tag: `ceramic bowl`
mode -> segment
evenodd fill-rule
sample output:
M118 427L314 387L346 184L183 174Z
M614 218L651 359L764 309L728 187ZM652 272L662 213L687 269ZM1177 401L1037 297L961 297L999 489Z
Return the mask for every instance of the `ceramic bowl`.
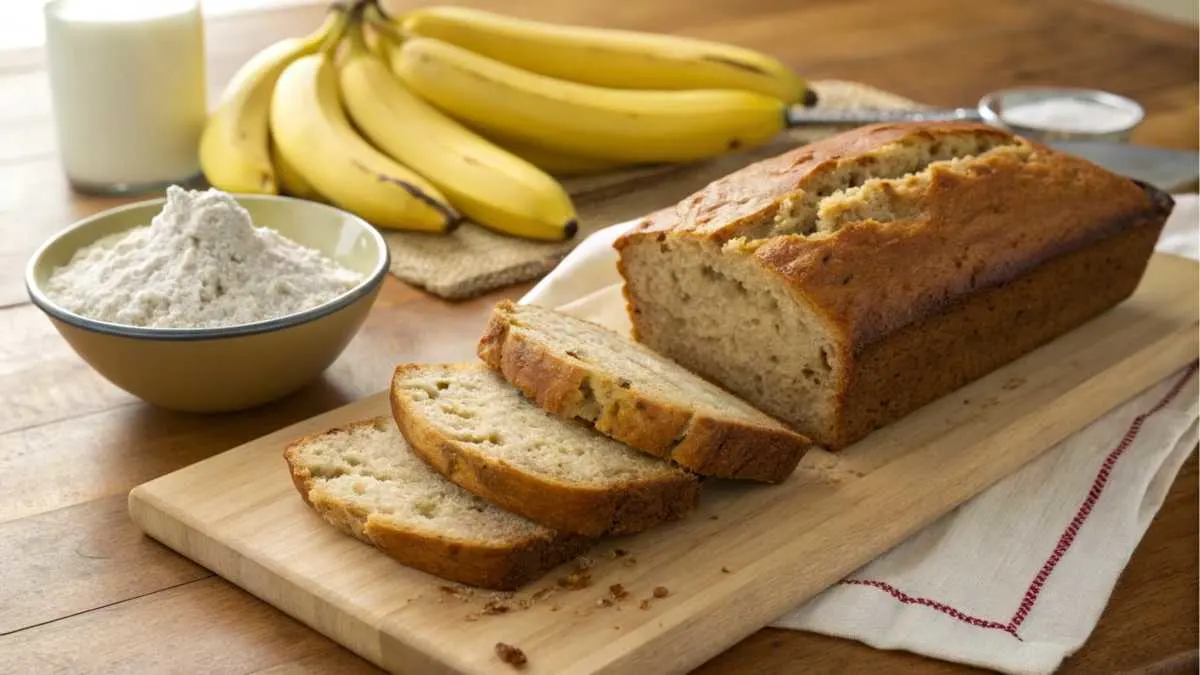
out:
M225 412L257 406L285 396L315 379L336 359L366 318L387 274L390 254L382 237L372 226L351 214L323 204L275 196L234 195L250 213L255 225L273 228L289 239L317 250L364 276L362 282L337 298L308 310L264 321L218 328L177 329L133 327L99 321L71 313L50 300L40 289L54 269L67 263L77 250L105 236L149 223L162 209L164 198L111 209L76 223L44 244L27 265L26 286L33 303L41 309L80 357L112 383L147 402L169 409L194 412Z

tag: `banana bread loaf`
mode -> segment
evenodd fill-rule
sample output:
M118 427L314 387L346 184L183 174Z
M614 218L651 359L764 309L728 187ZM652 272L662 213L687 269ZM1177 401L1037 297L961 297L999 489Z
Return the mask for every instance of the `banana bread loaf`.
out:
M1137 286L1172 204L1170 196L1081 160L985 125L964 123L870 125L760 162L715 182L672 208L656 213L615 243L636 338L831 448L839 448L1022 355L1125 299Z

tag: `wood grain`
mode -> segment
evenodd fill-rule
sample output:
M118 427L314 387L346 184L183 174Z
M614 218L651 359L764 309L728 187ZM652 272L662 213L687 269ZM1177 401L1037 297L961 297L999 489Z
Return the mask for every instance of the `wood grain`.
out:
M87 613L0 637L0 662L8 673L60 672L85 673L241 673L304 660L330 651L327 642L295 622L281 621L276 609L217 579L210 577L106 606ZM160 636L172 634L176 638L165 644Z
M24 304L21 270L32 248L74 219L118 203L71 194L58 168L41 50L0 51L0 323L0 474L51 478L34 483L3 483L0 510L0 634L0 672L84 671L94 650L123 657L128 665L98 657L95 669L134 670L173 649L214 672L372 672L362 660L215 578L171 590L200 610L180 612L178 621L160 621L163 605L149 601L189 574L189 563L137 536L118 508L129 485L379 388L378 369L400 359L455 358L469 353L491 300L520 294L520 287L471 304L445 304L392 281L384 290L366 329L315 388L272 408L249 412L228 430L225 417L173 422L108 385L72 355L37 311ZM534 18L663 31L721 39L776 53L806 75L858 80L934 104L971 104L984 90L1033 82L1098 86L1137 95L1149 113L1134 139L1145 144L1197 148L1197 51L1195 30L1102 5L1075 0L964 2L944 0L736 0L599 3L582 0L483 0L471 3ZM1144 671L1164 664L1195 668L1197 548L1194 456L1125 573L1094 637L1064 669L1080 672ZM967 672L965 668L797 632L764 630L715 660L704 672ZM242 61L262 46L315 25L323 9L315 5L208 20L210 90L215 92ZM105 552L110 564L73 554L83 540ZM27 647L59 655L36 663L20 654ZM241 626L253 640L227 639L226 631ZM388 2L397 11L416 2ZM10 640L36 631L36 640Z
M0 540L6 543L0 553L0 567L8 579L53 579L54 585L22 584L7 587L0 601L0 635L110 605L144 594L147 589L160 590L212 576L208 570L174 554L164 547L145 537L129 522L126 497L122 494L0 524Z
M682 671L701 663L856 569L1111 409L1133 392L1149 387L1196 358L1194 335L1200 325L1198 264L1181 258L1155 255L1136 294L1123 304L1023 358L877 432L835 456L813 450L788 482L772 487L708 483L696 513L688 519L612 543L602 542L593 549L595 591L554 595L560 613L544 606L466 622L463 606L438 592L444 581L402 566L321 522L299 500L279 457L292 439L389 411L385 394L373 395L135 488L130 495L130 517L148 533L390 671L487 673L498 665L491 649L497 641L513 642L530 654L529 673ZM670 588L670 596L641 612L631 602L607 610L594 604L614 582L643 598L657 585ZM622 330L626 318L601 306L581 315ZM610 545L630 550L638 565L603 554ZM620 308L623 298L612 294L607 304ZM550 582L530 583L526 596ZM570 564L548 578L565 574Z

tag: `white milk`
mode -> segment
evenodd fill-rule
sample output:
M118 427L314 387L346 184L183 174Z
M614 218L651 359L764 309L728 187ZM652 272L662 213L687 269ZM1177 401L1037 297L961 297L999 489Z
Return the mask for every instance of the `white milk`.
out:
M61 159L67 175L78 188L97 190L130 191L192 178L199 172L198 143L206 115L203 27L198 0L55 0L46 6L47 54Z

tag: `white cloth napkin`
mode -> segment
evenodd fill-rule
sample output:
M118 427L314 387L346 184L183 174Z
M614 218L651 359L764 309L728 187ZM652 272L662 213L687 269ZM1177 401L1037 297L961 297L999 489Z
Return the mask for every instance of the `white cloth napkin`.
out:
M1195 364L1117 408L1002 481L779 620L773 625L849 638L883 649L901 649L932 657L1013 673L1048 673L1083 644L1095 626L1118 577L1160 507L1178 471L1197 444L1198 381ZM611 242L633 224L624 222L593 234L521 300L553 307L592 302L614 304L619 283ZM1194 258L1200 257L1200 197L1177 196L1177 205L1157 250Z

